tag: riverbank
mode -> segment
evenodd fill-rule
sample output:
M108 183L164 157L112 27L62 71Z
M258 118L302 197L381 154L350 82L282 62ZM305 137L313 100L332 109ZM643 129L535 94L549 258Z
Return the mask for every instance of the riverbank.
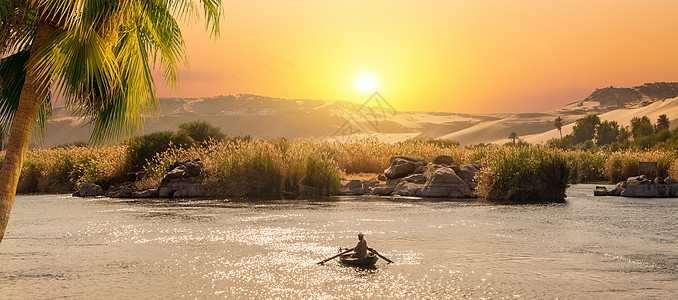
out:
M392 157L402 155L416 157L431 163L439 156L450 157L448 164L456 166L473 165L484 166L475 178L480 196L490 198L505 195L515 198L549 198L562 193L564 184L597 181L615 182L638 174L638 161L658 161L659 177L678 176L677 152L673 151L641 151L605 152L566 151L537 146L514 147L508 146L487 146L468 148L431 143L417 140L398 143L385 143L370 139L343 144L305 140L291 141L284 139L263 140L234 139L223 142L214 142L188 148L173 148L157 154L144 166L132 166L128 146L84 147L70 146L48 149L32 149L28 151L18 189L19 193L41 193L72 192L85 183L95 183L105 189L129 181L134 189L143 190L158 188L170 165L182 161L199 159L203 165L204 179L202 184L209 195L234 197L300 195L309 187L320 195L338 195L342 181L363 173L379 175L390 167ZM522 189L515 186L531 187L534 192L530 194L521 194ZM547 191L552 186L557 187L555 191Z

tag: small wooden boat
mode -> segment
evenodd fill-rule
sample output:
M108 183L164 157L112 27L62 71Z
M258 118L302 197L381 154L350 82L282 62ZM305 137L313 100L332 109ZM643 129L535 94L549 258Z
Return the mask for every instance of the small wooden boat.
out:
M359 267L373 267L376 263L378 261L378 257L373 253L369 253L366 258L357 258L351 257L351 254L343 255L340 258L340 262L345 265Z

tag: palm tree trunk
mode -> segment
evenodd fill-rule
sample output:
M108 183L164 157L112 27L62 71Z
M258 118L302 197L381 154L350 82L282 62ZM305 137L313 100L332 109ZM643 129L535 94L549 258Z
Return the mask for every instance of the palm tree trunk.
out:
M39 109L48 92L47 88L40 83L33 69L36 63L38 50L42 48L57 29L50 22L42 21L37 26L34 40L31 47L30 57L26 67L26 78L20 96L19 105L12 124L4 161L0 170L0 243L4 236L13 204L24 157L30 143L31 135L35 127Z

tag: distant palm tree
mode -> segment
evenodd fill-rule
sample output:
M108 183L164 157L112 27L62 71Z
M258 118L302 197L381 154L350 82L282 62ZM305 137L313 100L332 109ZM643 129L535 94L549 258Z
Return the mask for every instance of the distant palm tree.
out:
M563 119L559 116L554 120L554 124L553 124L555 128L559 130L561 139L562 139L562 133Z
M663 115L660 115L657 121L656 130L658 132L660 131L669 129L671 123L666 114L661 114Z
M222 0L201 0L196 2L184 0L107 0L28 0L0 0L0 100L0 123L10 130L4 160L0 170L0 243L4 235L13 203L24 157L30 143L32 131L42 125L50 112L50 92L56 92L75 113L89 118L93 126L92 142L109 141L132 135L138 131L144 115L156 112L154 69L159 67L168 84L173 87L177 85L179 66L185 59L185 45L177 19L194 19L202 9L206 22L212 26L212 36L218 35Z
M515 132L511 132L508 138L512 140L513 145L517 144L516 143L516 140L518 137L516 133Z

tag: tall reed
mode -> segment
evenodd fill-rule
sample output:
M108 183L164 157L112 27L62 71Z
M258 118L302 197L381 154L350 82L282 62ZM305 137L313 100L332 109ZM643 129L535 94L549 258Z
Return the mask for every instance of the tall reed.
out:
M124 181L126 174L131 168L126 146L83 147L71 146L48 149L31 149L27 151L17 189L18 193L54 193L71 192L84 182L92 182L106 187L116 182ZM2 152L0 161L5 158Z
M481 198L491 201L522 203L542 202L547 201L559 202L564 201L566 189L568 182L570 167L564 155L558 151L544 149L536 147L506 147L496 151L483 161L484 167L479 176L478 194Z

